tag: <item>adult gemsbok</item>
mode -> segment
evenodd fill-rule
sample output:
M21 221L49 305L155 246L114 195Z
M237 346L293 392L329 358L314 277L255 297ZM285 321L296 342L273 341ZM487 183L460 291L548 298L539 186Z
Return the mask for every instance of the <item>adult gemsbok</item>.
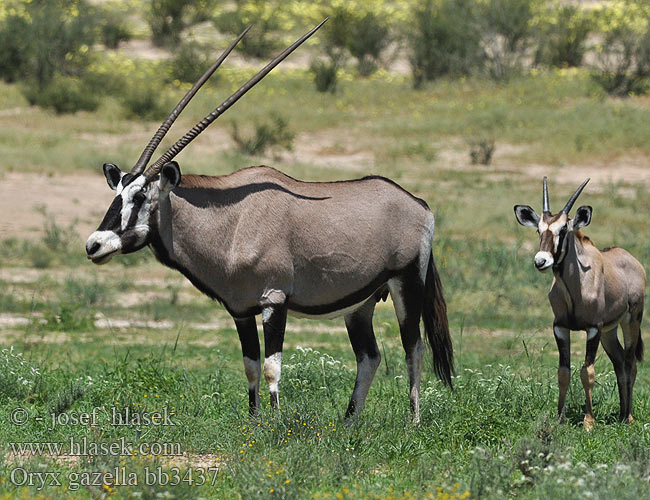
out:
M626 251L620 248L611 248L599 251L580 230L591 222L592 206L579 206L573 219L569 218L569 212L589 180L584 181L559 213L553 215L550 210L547 181L544 176L543 185L543 212L541 218L530 206L517 204L514 208L517 220L522 225L536 228L540 236L540 247L533 263L541 273L552 267L555 279L548 297L555 317L553 329L559 352L558 382L559 386L558 417L564 421L566 395L570 380L570 330L585 330L587 334L585 362L581 370L581 378L586 397L584 427L589 430L595 423L592 407L592 391L594 384L594 362L600 340L614 366L619 392L621 421L632 423L633 388L637 371L637 362L643 359L643 344L640 332L640 326L643 314L646 276L643 266ZM617 337L618 324L622 327L625 348L621 347Z
M117 253L130 253L149 245L160 262L181 272L202 292L223 304L234 319L241 343L249 389L249 408L252 415L259 408L260 350L255 315L262 314L265 349L264 375L269 387L271 404L277 407L283 342L287 314L324 318L343 315L357 362L357 378L345 418L359 415L381 357L371 323L376 302L390 293L395 306L410 379L410 400L413 421L419 421L419 396L423 349L419 324L421 316L433 354L435 373L451 387L453 355L440 279L432 257L434 218L426 203L389 180L378 176L342 182L301 182L268 167L252 167L222 176L181 175L178 164L172 160L187 144L321 26L323 22L284 51L191 130L155 162L145 169L156 147L182 109L245 34L240 35L183 98L155 134L131 171L125 174L113 164L104 164L104 173L110 187L117 193L97 231L87 239L87 257L97 264L107 263Z

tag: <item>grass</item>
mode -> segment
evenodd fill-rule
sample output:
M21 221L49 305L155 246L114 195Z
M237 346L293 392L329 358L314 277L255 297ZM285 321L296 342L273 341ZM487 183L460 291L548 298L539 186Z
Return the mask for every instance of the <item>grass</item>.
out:
M91 266L85 259L80 236L55 221L60 214L45 212L42 236L35 240L3 239L0 243L0 317L20 320L2 327L0 371L0 498L365 498L645 498L649 495L650 371L641 363L635 390L635 425L617 424L618 396L611 364L601 349L596 364L595 410L598 424L591 434L581 429L583 396L579 373L584 350L584 334L574 334L567 425L555 421L557 354L551 331L552 315L545 296L552 279L533 270L532 261L538 236L515 223L511 206L520 202L539 207L542 183L527 174L527 165L604 165L648 156L648 107L642 99L614 100L603 98L580 70L538 73L500 85L477 80L441 81L415 92L407 78L383 72L367 80L353 80L342 74L337 95L317 94L304 70L274 73L232 111L241 123L252 123L280 110L296 132L295 149L317 140L323 156L365 154L369 162L319 162L320 154L283 156L273 164L295 177L316 180L350 178L375 172L393 178L428 201L437 217L435 256L445 288L456 355L456 391L450 392L433 379L430 360L425 363L420 426L408 424L408 379L395 316L389 303L378 305L375 327L383 358L360 421L348 428L341 421L354 381L354 357L341 321L290 320L286 340L279 412L267 407L252 421L247 415L247 390L237 333L225 311L198 293L181 276L155 262L148 251L117 257L108 266ZM97 112L59 117L25 105L14 86L0 86L0 174L10 171L84 173L110 160L128 169L157 125L123 119L116 102L106 98ZM600 246L623 245L650 269L650 245L645 237L650 191L632 178L624 183L595 185L580 200L594 207L594 220L586 232ZM68 441L71 437L95 442L176 443L190 456L177 462L161 456L105 456L62 463L39 455L19 461L8 453L10 442ZM98 408L173 412L176 426L113 427L104 415L96 425L60 425L50 431L48 420L17 426L6 423L17 406L34 415L70 415ZM217 124L179 157L184 172L223 173L258 162L232 151L225 122ZM169 136L175 138L227 96L250 71L224 68L217 85L202 90ZM169 474L176 463L182 470L220 464L214 485L147 486L145 473L159 466ZM83 486L76 481L83 472L109 471L120 466L142 478L137 486ZM61 471L64 485L38 489L10 483L11 473L21 462L24 469ZM495 137L497 153L492 167L469 167L467 140L487 130ZM551 179L551 205L563 203L574 188ZM447 164L451 154L466 160ZM642 326L648 346L648 319Z
M395 138L404 157L421 156L419 163L428 163L436 157L427 150L455 136L471 140L488 132L495 138L498 151L500 142L527 146L509 160L521 165L530 162L552 165L609 161L632 154L647 155L650 139L647 124L649 111L643 98L632 98L624 101L608 99L593 86L586 71L562 70L537 73L498 85L480 80L444 81L432 84L419 91L413 90L407 78L384 72L368 80L343 79L338 95L321 94L314 90L304 70L274 72L229 113L243 123L255 123L281 111L295 132L314 135L327 130L340 130L353 135L356 142L374 152L377 170L393 169L396 153ZM0 142L6 154L0 169L56 172L95 169L106 160L128 167L158 123L141 124L121 117L114 100L106 99L98 112L58 117L32 107L19 115L8 113L0 116ZM163 145L169 145L238 87L253 71L224 68L217 84L209 86L197 95ZM214 133L222 143L230 123L216 122L211 129L179 158L188 171L204 173L223 173L242 163L232 159L232 146L215 154ZM2 84L2 92L21 100L15 87ZM15 108L14 100L0 100L0 111ZM327 179L332 173L312 169L310 174Z

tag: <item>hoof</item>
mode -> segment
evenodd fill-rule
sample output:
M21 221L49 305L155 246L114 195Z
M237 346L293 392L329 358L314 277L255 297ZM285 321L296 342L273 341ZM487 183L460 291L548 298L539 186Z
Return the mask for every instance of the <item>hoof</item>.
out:
M583 421L583 426L585 430L585 431L589 432L594 429L595 423L595 419L592 418L594 417L585 417Z

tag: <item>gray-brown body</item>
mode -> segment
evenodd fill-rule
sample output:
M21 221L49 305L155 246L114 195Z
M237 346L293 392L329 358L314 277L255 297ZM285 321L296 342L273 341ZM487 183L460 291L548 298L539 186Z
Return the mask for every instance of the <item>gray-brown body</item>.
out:
M413 421L419 421L419 396L423 346L420 333L420 318L433 351L434 370L443 381L452 386L453 352L440 280L431 254L435 219L426 204L386 178L367 178L349 181L316 183L298 181L269 167L253 167L222 176L182 176L178 164L171 160L199 134L324 24L325 20L286 49L182 137L149 167L150 158L181 111L250 29L245 30L190 89L162 123L129 173L122 172L117 166L106 162L102 169L109 185L116 195L98 229L87 239L86 254L95 264L103 264L119 253L131 253L149 245L161 262L182 272L205 294L222 302L233 316L242 347L245 371L249 384L249 412L258 411L261 355L255 315L262 314L265 351L264 373L273 406L278 406L278 387L287 314L322 317L343 316L357 361L357 378L345 417L358 416L381 358L372 325L375 303L391 294L394 303L410 381L410 399Z
M619 392L620 406L619 419L632 423L633 389L637 371L637 362L643 360L643 344L640 327L643 314L646 278L644 267L625 250L616 247L599 251L579 229L591 223L592 206L579 206L573 219L569 218L569 211L589 180L585 181L572 196L562 210L555 215L551 213L546 178L543 180L543 211L541 217L528 205L516 205L514 209L518 222L523 225L536 228L540 236L540 247L535 257L535 267L542 272L552 268L555 279L548 297L554 314L553 331L559 352L558 383L559 387L558 412L560 419L564 420L566 397L571 375L570 362L570 330L584 330L587 334L585 360L580 374L586 398L584 423L585 429L591 429L595 422L592 403L592 393L595 381L594 361L600 341L614 365ZM617 331L619 324L623 331L624 348L618 341Z
M599 326L607 332L621 322L626 323L643 311L646 279L644 267L628 252L620 248L612 248L601 251L596 248L587 237L578 232L569 234L567 245L568 250L562 268L556 272L556 277L549 293L549 299L555 318L555 324L574 330L585 330ZM565 293L564 288L568 289L569 297Z
M375 177L339 182L301 182L268 167L253 167L222 176L182 176L176 162L166 164L157 177L121 172L115 165L105 165L106 179L117 195L97 231L89 237L86 247L89 258L99 265L108 262L114 254L134 252L148 244L161 262L180 271L201 291L224 304L233 317L240 338L249 388L249 407L252 414L259 408L260 352L255 316L262 314L265 349L264 371L273 405L277 407L282 351L287 314L325 318L343 316L357 361L357 378L346 416L356 416L361 409L381 358L372 326L375 303L391 294L397 315L409 373L412 419L419 420L419 395L423 348L419 324L422 318L433 353L435 373L450 386L453 369L453 354L441 284L432 256L434 217L426 204L386 178Z
M270 167L253 167L220 177L183 176L181 184L171 190L169 197L162 200L158 212L158 233L161 240L151 245L164 262L179 268L208 293L219 299L236 318L260 312L269 303L286 301L289 312L309 316L331 315L365 301L393 275L419 259L421 252L429 252L434 228L434 217L424 203L386 179L376 178L339 182L314 183L298 181Z

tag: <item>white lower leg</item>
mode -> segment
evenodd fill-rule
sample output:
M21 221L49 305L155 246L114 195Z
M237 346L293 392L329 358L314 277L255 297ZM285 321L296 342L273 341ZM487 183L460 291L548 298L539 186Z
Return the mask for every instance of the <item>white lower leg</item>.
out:
M410 401L412 419L414 423L419 423L420 419L420 391L423 353L424 347L422 342L419 338L417 342L413 347L410 353L407 355L406 360L410 386L410 391L409 395Z
M265 358L264 367L264 376L269 388L271 403L272 407L279 407L279 383L281 375L281 366L282 352L277 352Z

